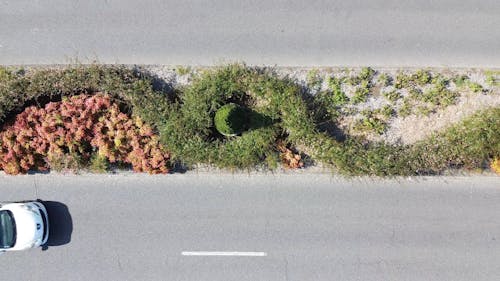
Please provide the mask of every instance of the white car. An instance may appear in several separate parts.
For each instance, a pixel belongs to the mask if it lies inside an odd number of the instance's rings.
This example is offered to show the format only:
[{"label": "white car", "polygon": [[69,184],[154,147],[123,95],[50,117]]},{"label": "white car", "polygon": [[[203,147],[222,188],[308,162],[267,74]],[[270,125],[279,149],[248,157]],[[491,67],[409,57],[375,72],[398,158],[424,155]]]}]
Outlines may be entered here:
[{"label": "white car", "polygon": [[24,202],[0,203],[0,252],[23,250],[34,248],[44,245],[47,242],[49,234],[49,227],[48,214],[43,204],[36,201],[26,201]]}]

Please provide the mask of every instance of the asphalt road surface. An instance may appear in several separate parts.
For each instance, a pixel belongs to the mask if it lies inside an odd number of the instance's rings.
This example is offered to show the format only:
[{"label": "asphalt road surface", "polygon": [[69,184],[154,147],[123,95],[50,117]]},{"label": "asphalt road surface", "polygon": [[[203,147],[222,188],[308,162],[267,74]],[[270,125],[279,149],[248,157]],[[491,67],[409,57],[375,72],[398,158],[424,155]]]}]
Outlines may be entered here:
[{"label": "asphalt road surface", "polygon": [[131,174],[104,176],[70,176],[36,175],[0,178],[0,197],[3,201],[39,198],[47,202],[53,227],[48,249],[2,254],[0,258],[2,280],[49,280],[53,281],[102,280],[250,280],[254,281],[375,280],[387,281],[432,280],[498,280],[500,275],[500,177],[425,178],[417,180],[356,180],[348,181],[322,174],[263,175],[192,173],[150,177]]},{"label": "asphalt road surface", "polygon": [[182,64],[209,65],[242,60],[250,64],[342,66],[370,65],[375,66],[467,66],[500,67],[500,0],[278,0],[274,1],[264,0],[235,1],[229,0],[80,0],[0,0],[0,64],[48,64],[73,62],[76,58],[85,63],[97,59],[102,63],[147,64]]}]

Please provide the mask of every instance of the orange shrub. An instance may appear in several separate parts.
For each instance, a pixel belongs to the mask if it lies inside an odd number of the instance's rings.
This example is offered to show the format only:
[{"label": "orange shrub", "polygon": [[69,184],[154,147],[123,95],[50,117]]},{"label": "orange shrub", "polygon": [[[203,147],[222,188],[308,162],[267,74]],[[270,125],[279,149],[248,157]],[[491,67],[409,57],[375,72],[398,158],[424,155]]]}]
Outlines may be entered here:
[{"label": "orange shrub", "polygon": [[159,142],[158,136],[154,134],[151,128],[137,117],[131,117],[121,112],[117,104],[112,102],[109,96],[99,94],[92,96],[82,95],[72,97],[61,102],[51,102],[43,108],[29,107],[16,116],[14,123],[4,128],[0,135],[0,168],[9,174],[25,173],[29,170],[46,170],[59,163],[52,163],[61,159],[79,159],[84,162],[88,162],[92,154],[97,154],[106,158],[111,163],[127,163],[132,165],[133,170],[138,172],[161,173],[168,173],[167,164],[170,155]]}]

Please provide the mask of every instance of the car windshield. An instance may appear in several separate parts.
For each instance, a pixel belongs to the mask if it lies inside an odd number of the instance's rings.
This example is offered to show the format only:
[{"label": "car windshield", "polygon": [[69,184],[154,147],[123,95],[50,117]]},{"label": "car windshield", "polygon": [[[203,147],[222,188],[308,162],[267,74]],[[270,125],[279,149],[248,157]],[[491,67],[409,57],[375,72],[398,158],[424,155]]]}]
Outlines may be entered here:
[{"label": "car windshield", "polygon": [[1,211],[0,212],[0,248],[10,248],[14,246],[16,238],[16,231],[15,222],[13,216],[11,212],[7,210],[3,210]]}]

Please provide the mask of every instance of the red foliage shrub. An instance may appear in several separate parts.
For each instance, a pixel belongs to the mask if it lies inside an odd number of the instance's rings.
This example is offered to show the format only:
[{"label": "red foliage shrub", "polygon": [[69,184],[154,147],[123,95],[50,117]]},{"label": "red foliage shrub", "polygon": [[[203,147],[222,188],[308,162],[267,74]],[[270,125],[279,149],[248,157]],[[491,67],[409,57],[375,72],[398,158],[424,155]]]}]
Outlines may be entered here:
[{"label": "red foliage shrub", "polygon": [[92,96],[83,95],[72,97],[61,102],[54,102],[47,104],[44,108],[28,107],[21,113],[17,115],[13,125],[5,126],[0,135],[0,168],[9,174],[25,173],[29,170],[46,170],[53,166],[50,162],[67,155],[88,162],[93,153],[106,158],[111,163],[128,163],[132,165],[133,170],[138,172],[161,173],[168,173],[167,164],[169,155],[165,149],[159,142],[159,137],[153,133],[152,128],[137,117],[131,117],[121,112],[117,104],[112,102],[109,96],[99,94]]}]

